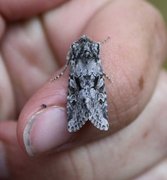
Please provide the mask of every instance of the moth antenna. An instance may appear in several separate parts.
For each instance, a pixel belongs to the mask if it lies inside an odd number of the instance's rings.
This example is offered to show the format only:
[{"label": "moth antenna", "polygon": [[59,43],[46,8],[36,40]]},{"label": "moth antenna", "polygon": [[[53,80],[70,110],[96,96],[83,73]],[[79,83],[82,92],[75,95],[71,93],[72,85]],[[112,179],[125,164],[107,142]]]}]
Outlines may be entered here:
[{"label": "moth antenna", "polygon": [[107,41],[111,39],[109,35],[108,37],[101,42],[99,43],[102,45],[106,43]]}]

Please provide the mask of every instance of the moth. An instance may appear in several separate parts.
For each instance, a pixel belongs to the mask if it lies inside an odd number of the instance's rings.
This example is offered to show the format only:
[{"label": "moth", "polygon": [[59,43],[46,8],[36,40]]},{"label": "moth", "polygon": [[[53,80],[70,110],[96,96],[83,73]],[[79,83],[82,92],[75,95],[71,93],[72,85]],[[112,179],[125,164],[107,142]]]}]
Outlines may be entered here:
[{"label": "moth", "polygon": [[61,75],[62,75],[67,67],[68,65],[70,70],[68,83],[67,104],[67,109],[68,131],[71,132],[75,132],[79,130],[88,120],[97,128],[101,130],[108,130],[109,126],[108,119],[107,102],[107,98],[105,86],[105,79],[104,81],[105,74],[102,68],[100,56],[100,43],[90,40],[86,35],[82,35],[78,41],[73,42],[68,53],[67,58],[67,63]]}]

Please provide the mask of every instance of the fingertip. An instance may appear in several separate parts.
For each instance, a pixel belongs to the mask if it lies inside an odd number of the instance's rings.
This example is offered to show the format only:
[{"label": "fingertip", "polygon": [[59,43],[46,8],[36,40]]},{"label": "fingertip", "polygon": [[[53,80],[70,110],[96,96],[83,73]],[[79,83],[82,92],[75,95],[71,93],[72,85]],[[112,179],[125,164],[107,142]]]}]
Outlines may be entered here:
[{"label": "fingertip", "polygon": [[23,140],[25,148],[27,152],[30,156],[32,156],[36,154],[40,154],[51,150],[62,145],[62,144],[66,142],[70,135],[67,131],[66,113],[65,108],[55,106],[51,106],[37,112],[30,117],[27,122],[23,132]]},{"label": "fingertip", "polygon": [[23,148],[30,156],[48,151],[56,148],[66,142],[70,135],[67,130],[66,111],[65,105],[66,99],[66,74],[64,76],[57,80],[53,82],[48,82],[39,90],[33,96],[27,103],[23,109],[20,115],[17,128],[17,132],[19,143]]}]

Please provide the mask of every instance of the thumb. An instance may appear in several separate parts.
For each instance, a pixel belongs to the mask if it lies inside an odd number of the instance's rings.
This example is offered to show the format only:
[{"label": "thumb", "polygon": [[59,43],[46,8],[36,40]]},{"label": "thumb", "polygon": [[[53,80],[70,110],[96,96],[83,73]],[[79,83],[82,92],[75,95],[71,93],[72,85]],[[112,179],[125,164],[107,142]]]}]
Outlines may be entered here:
[{"label": "thumb", "polygon": [[[112,126],[108,132],[101,133],[93,127],[88,125],[84,126],[79,132],[71,134],[67,132],[66,108],[67,86],[68,72],[62,77],[53,83],[48,82],[29,100],[22,112],[19,119],[18,128],[18,136],[20,144],[25,148],[29,155],[31,155],[48,151],[54,148],[59,149],[89,142],[111,134],[134,120],[141,112],[144,109],[150,98],[154,89],[161,65],[166,55],[166,33],[162,19],[154,8],[142,1],[128,1],[128,3],[123,1],[115,1],[109,4],[95,16],[93,18],[87,26],[84,31],[89,36],[94,31],[93,39],[102,39],[106,34],[111,37],[112,42],[107,44],[102,50],[101,57],[104,69],[112,78],[113,83],[112,84],[106,81],[106,87],[108,96],[109,122]],[[140,8],[140,15],[135,12],[139,12],[139,6]],[[155,23],[159,27],[155,29]],[[118,19],[114,17],[120,17]]]},{"label": "thumb", "polygon": [[[18,130],[18,136],[23,135],[23,141],[27,152],[31,155],[37,151],[46,151],[51,149],[56,146],[60,146],[63,143],[69,138],[70,134],[67,132],[66,111],[65,105],[66,101],[67,78],[67,72],[63,77],[56,82],[49,82],[32,97],[23,110],[20,116],[19,126]],[[35,149],[31,147],[38,145]],[[22,143],[22,137],[21,140]],[[30,140],[33,139],[33,141]]]}]

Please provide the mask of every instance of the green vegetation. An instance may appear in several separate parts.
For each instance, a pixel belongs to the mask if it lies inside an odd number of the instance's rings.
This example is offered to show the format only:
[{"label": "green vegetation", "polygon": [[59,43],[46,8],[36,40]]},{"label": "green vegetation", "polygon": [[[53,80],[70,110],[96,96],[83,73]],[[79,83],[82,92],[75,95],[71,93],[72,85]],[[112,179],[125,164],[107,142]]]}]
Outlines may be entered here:
[{"label": "green vegetation", "polygon": [[165,0],[149,0],[149,2],[150,2],[156,6],[161,12],[164,17],[164,18],[166,21],[167,23],[167,1]]},{"label": "green vegetation", "polygon": [[[167,25],[167,0],[148,0],[157,7],[161,12],[166,22]],[[166,65],[164,65],[167,70],[167,60],[165,64]]]}]

